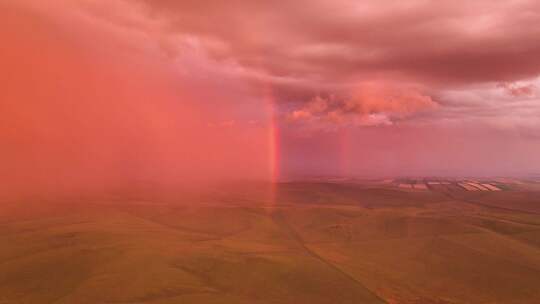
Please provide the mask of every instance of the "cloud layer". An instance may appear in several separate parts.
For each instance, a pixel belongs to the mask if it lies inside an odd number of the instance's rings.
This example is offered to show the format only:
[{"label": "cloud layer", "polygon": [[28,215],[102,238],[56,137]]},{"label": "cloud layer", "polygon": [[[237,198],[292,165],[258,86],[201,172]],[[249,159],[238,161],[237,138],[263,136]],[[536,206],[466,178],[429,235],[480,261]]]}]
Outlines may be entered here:
[{"label": "cloud layer", "polygon": [[[418,94],[444,106],[445,100],[437,100],[448,91],[498,87],[502,85],[515,97],[534,96],[534,89],[516,84],[520,81],[535,81],[540,72],[540,41],[540,3],[529,0],[496,2],[490,1],[408,1],[402,4],[391,1],[372,1],[359,3],[351,0],[325,1],[291,1],[278,4],[272,1],[253,1],[235,0],[220,4],[213,1],[121,0],[102,2],[79,0],[77,7],[92,18],[122,31],[141,33],[145,40],[143,44],[167,55],[173,60],[180,61],[195,53],[213,62],[212,69],[220,69],[228,76],[256,86],[271,86],[277,101],[283,105],[284,112],[301,111],[317,96],[339,96],[343,99],[354,100],[362,88],[374,83],[398,83],[402,86],[414,87]],[[396,117],[402,108],[415,107],[414,100],[406,98],[392,104],[397,108]],[[357,104],[356,108],[371,107]]]},{"label": "cloud layer", "polygon": [[[156,176],[174,172],[204,172],[198,175],[226,176],[235,168],[239,176],[268,176],[269,150],[268,135],[272,120],[280,130],[282,171],[321,171],[321,159],[343,164],[343,145],[349,148],[348,173],[378,173],[377,168],[394,168],[384,171],[397,174],[423,167],[428,174],[454,158],[454,169],[445,167],[448,173],[507,173],[510,166],[496,165],[481,156],[507,142],[515,142],[515,148],[498,154],[500,162],[511,163],[516,158],[529,160],[515,163],[512,173],[540,169],[539,147],[540,117],[540,3],[532,0],[500,1],[363,1],[341,0],[257,1],[91,0],[59,0],[51,3],[35,0],[8,1],[2,2],[2,63],[6,72],[0,76],[7,89],[1,92],[4,121],[1,131],[5,142],[11,147],[2,161],[6,164],[33,163],[55,164],[61,157],[38,162],[40,151],[50,151],[49,155],[70,155],[72,163],[91,168],[120,163],[125,175]],[[84,158],[85,151],[95,151],[102,161],[98,166]],[[436,153],[420,153],[424,139]],[[302,159],[308,151],[314,160],[308,167]],[[79,153],[65,152],[71,141]],[[474,135],[492,137],[479,142]],[[192,163],[187,155],[196,155],[198,160]],[[403,142],[418,144],[403,148]],[[139,173],[128,172],[135,166]]]}]

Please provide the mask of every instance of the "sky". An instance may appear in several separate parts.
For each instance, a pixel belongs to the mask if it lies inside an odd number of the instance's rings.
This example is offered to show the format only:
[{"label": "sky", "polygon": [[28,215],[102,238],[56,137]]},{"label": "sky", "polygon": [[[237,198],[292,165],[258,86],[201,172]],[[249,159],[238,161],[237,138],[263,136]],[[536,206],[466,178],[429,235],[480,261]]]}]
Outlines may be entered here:
[{"label": "sky", "polygon": [[285,179],[298,176],[327,175],[372,177],[429,175],[458,176],[528,175],[540,172],[540,5],[534,0],[504,1],[399,1],[305,0],[291,1],[233,0],[229,1],[117,0],[0,0],[0,63],[2,67],[0,101],[1,182],[14,193],[18,191],[96,190],[145,183],[167,185],[214,179]]}]

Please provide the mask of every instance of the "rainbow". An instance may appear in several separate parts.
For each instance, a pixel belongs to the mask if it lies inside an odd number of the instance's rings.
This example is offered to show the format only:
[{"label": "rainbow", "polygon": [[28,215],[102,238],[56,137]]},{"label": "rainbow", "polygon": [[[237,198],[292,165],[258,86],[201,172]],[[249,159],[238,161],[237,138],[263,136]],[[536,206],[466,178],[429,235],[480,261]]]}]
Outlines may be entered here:
[{"label": "rainbow", "polygon": [[272,116],[268,132],[268,138],[269,142],[268,146],[269,150],[269,165],[270,179],[272,183],[277,183],[279,179],[280,168],[279,137],[279,126],[275,115],[272,110],[271,114]]},{"label": "rainbow", "polygon": [[271,194],[270,192],[271,201],[274,202],[276,197],[277,185],[280,175],[280,149],[279,145],[280,141],[280,133],[275,101],[272,90],[269,86],[265,90],[265,96],[268,119],[268,131],[267,135],[268,141],[268,169],[271,186]]}]

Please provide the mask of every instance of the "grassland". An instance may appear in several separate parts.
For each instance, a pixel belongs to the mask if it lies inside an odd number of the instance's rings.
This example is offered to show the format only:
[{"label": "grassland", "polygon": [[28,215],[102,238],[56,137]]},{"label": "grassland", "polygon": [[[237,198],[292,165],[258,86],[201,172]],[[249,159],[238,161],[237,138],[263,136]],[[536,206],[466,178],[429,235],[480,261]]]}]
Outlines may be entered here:
[{"label": "grassland", "polygon": [[0,303],[341,303],[540,303],[540,193],[535,183],[497,184],[503,191],[469,191],[459,186],[459,181],[425,183],[426,187],[399,188],[400,180],[392,183],[332,182],[283,182],[270,198],[258,187],[237,185],[198,195],[168,200],[125,200],[121,199],[44,201],[34,200],[4,203],[0,209]]}]

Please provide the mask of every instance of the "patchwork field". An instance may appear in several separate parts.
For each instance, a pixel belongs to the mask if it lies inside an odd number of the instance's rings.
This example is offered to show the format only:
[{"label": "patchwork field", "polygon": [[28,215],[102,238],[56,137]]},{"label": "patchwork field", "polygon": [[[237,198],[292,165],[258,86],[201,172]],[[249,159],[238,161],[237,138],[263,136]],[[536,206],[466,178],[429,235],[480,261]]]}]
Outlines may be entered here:
[{"label": "patchwork field", "polygon": [[[294,182],[279,184],[271,196],[263,186],[239,185],[220,188],[202,195],[192,195],[170,200],[64,200],[60,202],[28,201],[5,203],[0,207],[0,303],[343,303],[540,303],[540,193],[535,182],[455,181],[432,180],[414,181],[397,180],[390,182]],[[472,191],[459,186],[463,183],[489,184],[501,191],[489,189]],[[401,184],[420,185],[406,187]]]}]

